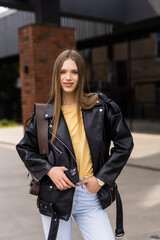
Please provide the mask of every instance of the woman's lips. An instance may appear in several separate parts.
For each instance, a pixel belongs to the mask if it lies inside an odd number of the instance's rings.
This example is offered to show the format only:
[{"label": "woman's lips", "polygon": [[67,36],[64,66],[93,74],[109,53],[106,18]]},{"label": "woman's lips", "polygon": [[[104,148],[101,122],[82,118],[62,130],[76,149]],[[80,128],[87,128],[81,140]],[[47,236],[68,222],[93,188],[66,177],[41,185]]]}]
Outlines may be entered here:
[{"label": "woman's lips", "polygon": [[74,83],[62,83],[67,87],[71,87],[73,84]]}]

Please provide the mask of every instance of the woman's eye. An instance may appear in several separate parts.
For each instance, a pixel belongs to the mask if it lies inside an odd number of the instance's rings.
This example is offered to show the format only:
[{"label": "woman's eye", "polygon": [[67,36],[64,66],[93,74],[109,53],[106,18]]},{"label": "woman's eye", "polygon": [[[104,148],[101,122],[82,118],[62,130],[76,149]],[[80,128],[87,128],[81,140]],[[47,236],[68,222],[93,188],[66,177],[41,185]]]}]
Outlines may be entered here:
[{"label": "woman's eye", "polygon": [[63,70],[61,70],[60,74],[65,74],[65,71]]},{"label": "woman's eye", "polygon": [[[67,71],[63,70],[62,71],[61,69],[60,74],[67,74]],[[78,71],[74,70],[76,71],[72,71],[69,73],[74,74],[76,74],[74,75],[78,74]]]}]

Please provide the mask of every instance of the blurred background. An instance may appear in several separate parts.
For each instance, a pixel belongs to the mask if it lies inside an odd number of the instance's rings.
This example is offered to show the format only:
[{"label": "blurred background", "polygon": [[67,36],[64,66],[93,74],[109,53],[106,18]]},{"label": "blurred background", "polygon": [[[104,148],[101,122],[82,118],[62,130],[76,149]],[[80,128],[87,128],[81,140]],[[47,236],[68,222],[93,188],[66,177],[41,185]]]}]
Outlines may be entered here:
[{"label": "blurred background", "polygon": [[[28,182],[25,178],[25,174],[27,174],[15,151],[15,146],[23,136],[24,131],[23,124],[33,110],[34,102],[47,102],[50,93],[53,65],[58,54],[66,49],[77,49],[85,61],[89,83],[91,91],[101,91],[116,102],[120,107],[134,138],[135,147],[131,157],[123,173],[118,180],[121,186],[121,190],[125,207],[127,233],[124,240],[135,240],[160,239],[160,221],[159,217],[160,205],[160,186],[159,182],[160,176],[160,101],[160,0],[79,0],[0,0],[0,157],[2,171],[0,175],[0,189],[2,193],[0,197],[1,226],[0,239],[5,240],[22,240],[29,239],[40,240],[44,238],[39,217],[35,208],[35,199],[28,195]],[[73,239],[83,239],[74,224]],[[112,224],[116,225],[112,207],[109,211]],[[9,204],[11,199],[13,204]]]},{"label": "blurred background", "polygon": [[[22,122],[23,97],[21,95],[23,76],[20,72],[21,68],[24,73],[29,76],[30,62],[20,64],[20,56],[21,58],[20,45],[19,28],[33,24],[42,25],[58,26],[60,28],[75,29],[75,43],[74,47],[81,53],[85,60],[90,87],[92,91],[101,91],[105,93],[119,104],[123,113],[125,118],[130,120],[130,126],[134,130],[145,131],[160,132],[159,120],[160,114],[160,11],[160,2],[156,0],[134,0],[115,0],[111,1],[101,0],[97,3],[96,0],[81,1],[71,0],[66,1],[62,0],[51,1],[31,1],[1,0],[0,3],[0,94],[0,119],[6,118],[14,120],[18,122]],[[51,57],[51,70],[53,65],[55,56],[54,50],[50,55],[43,58]],[[59,50],[64,50],[67,46],[56,46]],[[49,85],[51,81],[51,71],[49,68],[50,78],[46,79]],[[151,119],[155,126],[149,126]],[[48,95],[45,100],[42,96],[40,101],[46,101]],[[40,55],[38,61],[42,57]]]}]

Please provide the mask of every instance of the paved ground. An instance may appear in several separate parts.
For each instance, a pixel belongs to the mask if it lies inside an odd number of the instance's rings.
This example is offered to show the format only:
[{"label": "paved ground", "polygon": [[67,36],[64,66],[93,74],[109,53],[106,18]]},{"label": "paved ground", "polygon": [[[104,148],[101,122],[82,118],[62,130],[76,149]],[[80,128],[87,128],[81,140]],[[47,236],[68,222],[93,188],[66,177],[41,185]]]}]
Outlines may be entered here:
[{"label": "paved ground", "polygon": [[[118,179],[119,190],[120,190],[123,202],[124,214],[124,223],[126,235],[125,235],[124,240],[139,240],[160,239],[160,156],[160,135],[145,134],[133,133],[135,148],[129,161]],[[24,167],[15,150],[15,144],[23,137],[23,127],[19,127],[0,129],[0,163],[1,167],[0,182],[0,240],[44,240],[40,216],[36,207],[36,197],[32,196],[28,193],[28,186],[29,180],[26,179],[27,171]],[[107,209],[114,231],[115,225],[115,204]],[[82,240],[81,235],[75,223],[73,223],[73,240]]]}]

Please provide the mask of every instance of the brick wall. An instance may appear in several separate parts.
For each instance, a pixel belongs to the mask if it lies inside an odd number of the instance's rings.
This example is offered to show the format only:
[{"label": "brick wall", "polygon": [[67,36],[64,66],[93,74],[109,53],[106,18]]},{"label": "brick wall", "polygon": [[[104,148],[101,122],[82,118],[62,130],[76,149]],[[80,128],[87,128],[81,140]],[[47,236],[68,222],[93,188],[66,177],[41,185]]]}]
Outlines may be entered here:
[{"label": "brick wall", "polygon": [[[75,33],[74,29],[60,28],[55,26],[39,25],[32,24],[27,26],[26,26],[19,29],[19,43],[20,65],[20,74],[22,89],[21,87],[22,110],[22,114],[23,124],[33,111],[34,102],[46,103],[49,97],[50,93],[52,74],[54,62],[59,53],[66,49],[76,49],[75,38]],[[28,68],[28,73],[25,72],[24,68],[26,65]]]}]

